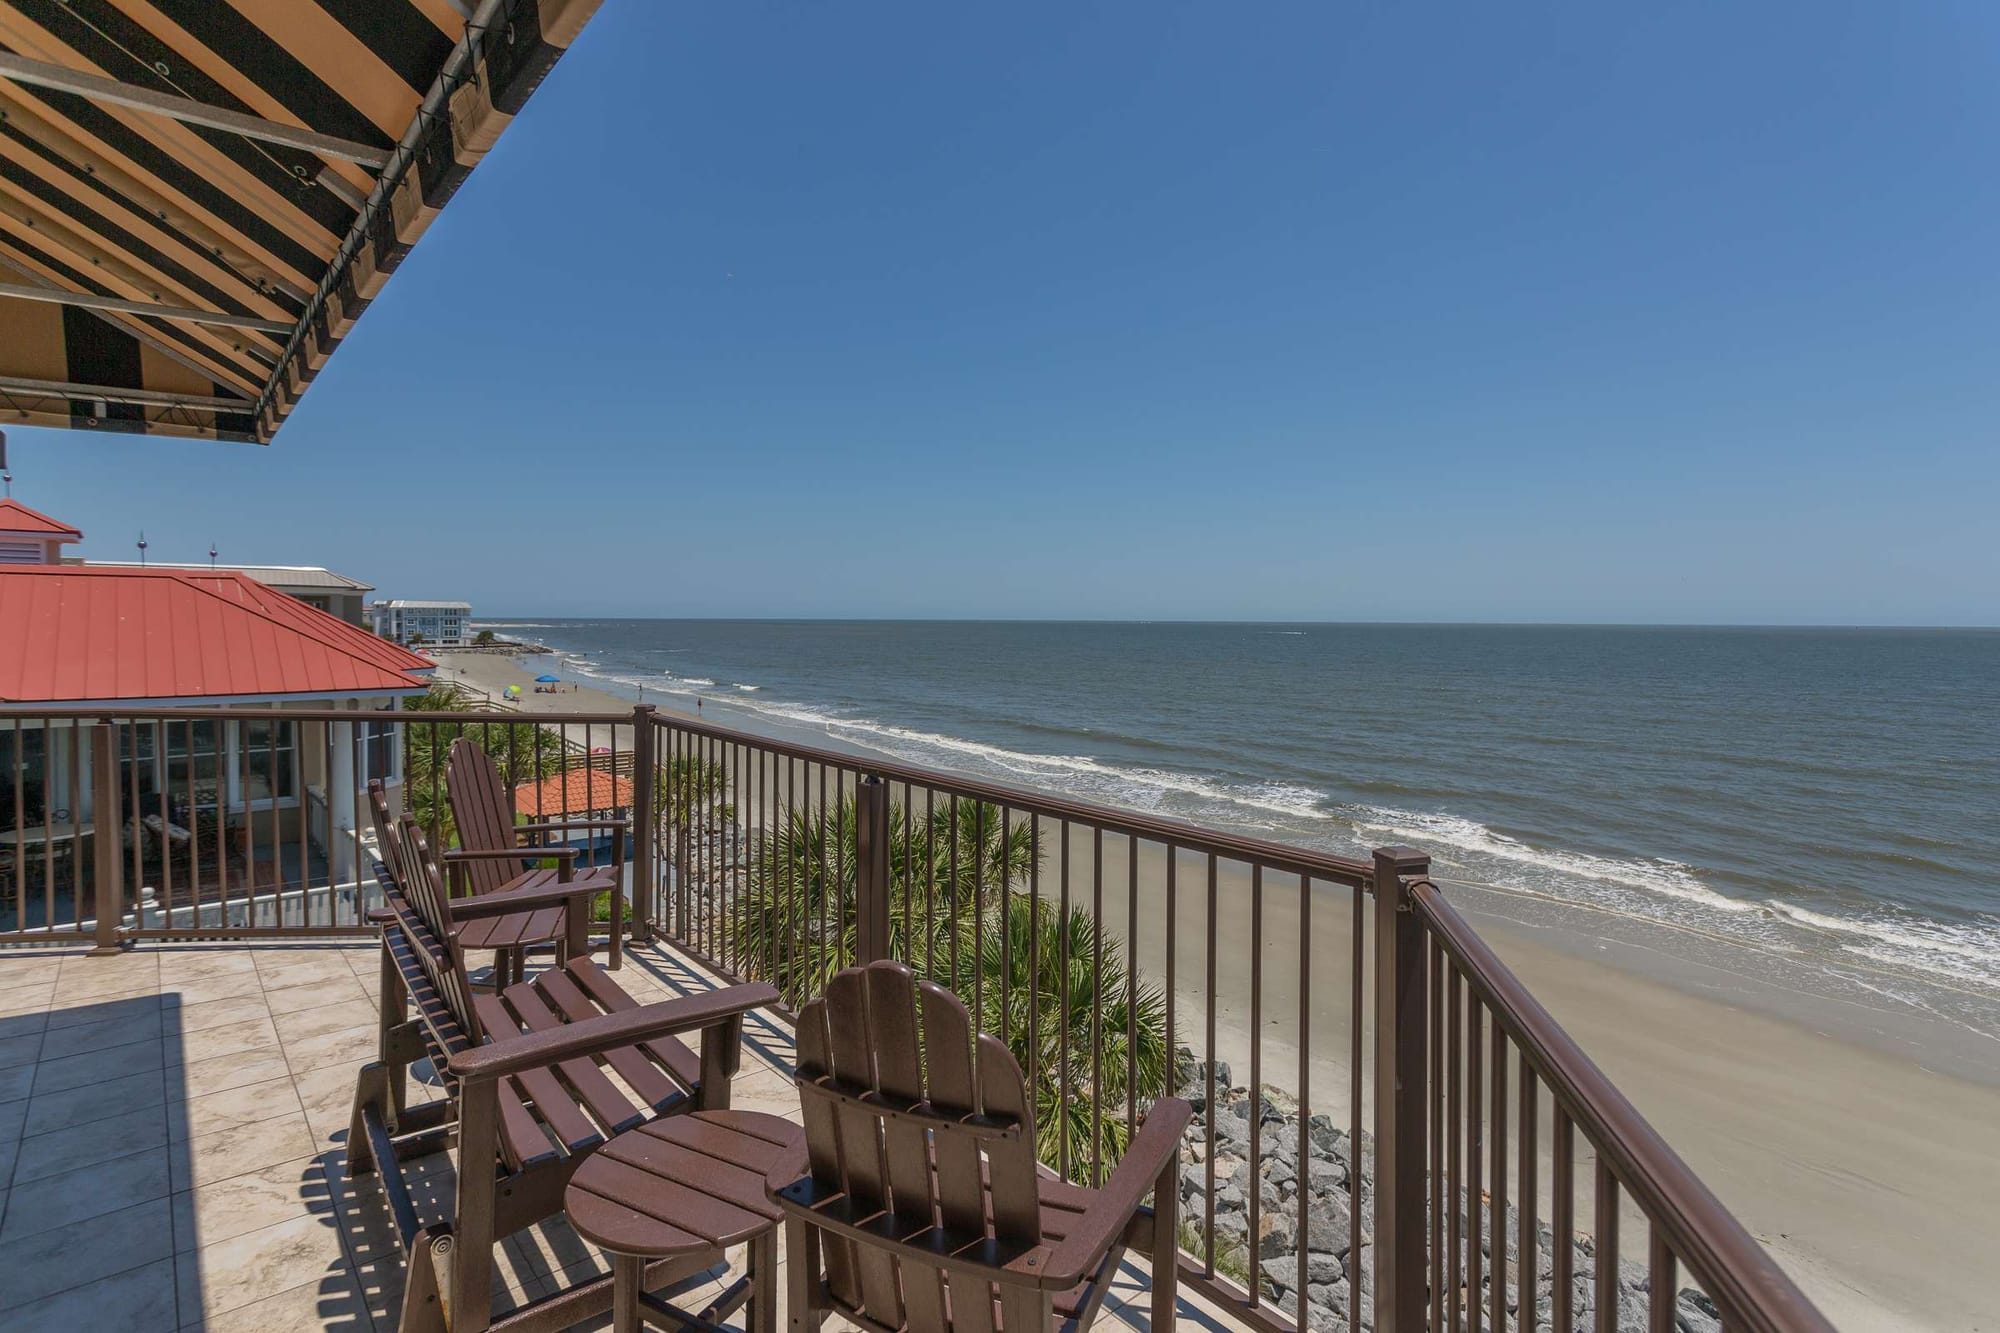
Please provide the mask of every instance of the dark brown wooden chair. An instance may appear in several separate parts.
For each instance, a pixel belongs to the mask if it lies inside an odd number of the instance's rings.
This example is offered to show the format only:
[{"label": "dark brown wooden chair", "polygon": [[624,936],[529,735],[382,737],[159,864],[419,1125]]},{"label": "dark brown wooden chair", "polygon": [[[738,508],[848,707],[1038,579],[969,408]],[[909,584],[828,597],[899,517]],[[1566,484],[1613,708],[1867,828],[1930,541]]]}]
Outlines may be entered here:
[{"label": "dark brown wooden chair", "polygon": [[[780,999],[773,986],[752,984],[641,1006],[580,948],[562,964],[491,995],[473,991],[459,941],[467,925],[493,912],[559,906],[580,924],[593,887],[583,881],[535,886],[481,898],[451,900],[415,820],[389,823],[380,784],[371,784],[371,802],[383,822],[380,879],[387,906],[371,914],[382,940],[380,1055],[359,1075],[348,1145],[349,1176],[379,1173],[397,1230],[410,1255],[400,1326],[408,1333],[478,1333],[487,1329],[555,1330],[610,1310],[613,1288],[609,1275],[558,1292],[495,1320],[491,1301],[495,1242],[561,1212],[564,1188],[579,1163],[619,1132],[680,1111],[725,1109],[739,1060],[743,1014]],[[442,1223],[420,1221],[400,1164],[456,1145],[458,1151],[454,1216]],[[406,1104],[408,1067],[426,1056],[438,1075],[442,1095],[420,1106]],[[645,1275],[650,1286],[686,1276],[664,1266]],[[700,1033],[698,1054],[678,1038]]]},{"label": "dark brown wooden chair", "polygon": [[892,961],[843,970],[799,1015],[797,1079],[806,1131],[806,1164],[778,1168],[766,1182],[787,1217],[788,1297],[792,1330],[814,1329],[833,1312],[877,1333],[982,1333],[1085,1329],[1097,1314],[1127,1246],[1153,1257],[1151,1316],[1154,1330],[1174,1328],[1177,1281],[1178,1148],[1192,1108],[1177,1097],[1156,1101],[1104,1188],[1089,1190],[1055,1179],[1037,1161],[1033,1106],[1017,1062],[1002,1040],[974,1032],[968,1011],[953,994]]},{"label": "dark brown wooden chair", "polygon": [[[613,969],[622,966],[624,825],[617,822],[568,819],[517,825],[509,793],[491,756],[471,739],[460,737],[450,747],[445,775],[446,791],[461,846],[442,855],[453,896],[483,897],[554,882],[575,882],[591,887],[590,896],[575,898],[587,930],[597,893],[611,894],[610,959]],[[569,933],[560,907],[534,913],[486,917],[462,935],[462,947],[475,951],[494,950],[496,989],[521,978],[527,948],[556,943],[559,963],[563,962]],[[578,848],[524,845],[524,839],[539,839],[556,832],[607,829],[612,832],[611,867],[577,869]],[[538,865],[549,858],[556,862],[554,869]]]}]

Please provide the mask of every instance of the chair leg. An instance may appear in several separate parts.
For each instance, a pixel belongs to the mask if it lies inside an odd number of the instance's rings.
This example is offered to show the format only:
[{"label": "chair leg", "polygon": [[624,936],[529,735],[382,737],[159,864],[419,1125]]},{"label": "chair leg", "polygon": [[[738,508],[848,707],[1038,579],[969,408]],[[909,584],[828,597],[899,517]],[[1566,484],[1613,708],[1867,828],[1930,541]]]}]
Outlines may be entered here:
[{"label": "chair leg", "polygon": [[747,1261],[751,1286],[746,1321],[747,1333],[776,1333],[777,1286],[776,1281],[777,1257],[776,1227],[773,1227],[749,1243]]},{"label": "chair leg", "polygon": [[641,1293],[643,1288],[645,1260],[637,1256],[613,1253],[612,1258],[614,1285],[613,1290],[612,1327],[613,1333],[641,1333]]},{"label": "chair leg", "polygon": [[444,1275],[439,1272],[436,1241],[443,1238],[429,1228],[424,1228],[415,1238],[410,1252],[401,1313],[398,1326],[401,1333],[446,1333],[448,1322],[443,1300]]},{"label": "chair leg", "polygon": [[1176,1328],[1177,1310],[1180,1170],[1177,1152],[1157,1179],[1155,1187],[1152,1253],[1151,1327],[1155,1330]]},{"label": "chair leg", "polygon": [[350,1122],[346,1171],[349,1179],[370,1174],[375,1166],[371,1145],[364,1121],[364,1110],[373,1106],[388,1124],[395,1119],[388,1104],[389,1071],[387,1065],[377,1062],[364,1066],[359,1072]]},{"label": "chair leg", "polygon": [[824,1313],[814,1309],[814,1298],[819,1266],[817,1232],[796,1219],[788,1218],[786,1222],[787,1324],[788,1333],[814,1333],[823,1323]]}]

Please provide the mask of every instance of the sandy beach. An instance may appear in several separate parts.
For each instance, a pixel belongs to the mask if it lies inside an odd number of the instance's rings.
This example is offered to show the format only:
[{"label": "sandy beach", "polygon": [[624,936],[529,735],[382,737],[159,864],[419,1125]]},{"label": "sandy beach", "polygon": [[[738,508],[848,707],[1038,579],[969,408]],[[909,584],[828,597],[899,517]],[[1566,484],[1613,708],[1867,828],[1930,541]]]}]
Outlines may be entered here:
[{"label": "sandy beach", "polygon": [[[2000,1089],[1926,1068],[1916,1060],[1860,1043],[1754,992],[1737,973],[1689,968],[1669,985],[1607,943],[1470,912],[1497,953],[1843,1330],[1991,1329],[1997,1292],[1989,1261],[2000,1240],[1991,1201],[2000,1191]],[[1303,1072],[1313,1109],[1345,1118],[1348,1099],[1352,900],[1346,891],[1322,887],[1312,896],[1310,934],[1302,930],[1297,880],[1266,879],[1260,927],[1253,930],[1250,883],[1243,866],[1218,866],[1214,935],[1216,1057],[1228,1061],[1239,1084],[1251,1079],[1253,975],[1259,983],[1260,1034],[1254,1053],[1261,1081],[1296,1093]],[[1108,930],[1131,941],[1144,977],[1164,983],[1168,932],[1164,853],[1142,843],[1137,876],[1138,911],[1127,928],[1132,885],[1123,839],[1104,839],[1101,911]],[[1176,1039],[1207,1055],[1206,977],[1210,947],[1205,861],[1182,858],[1173,921]],[[490,692],[518,683],[523,713],[629,711],[632,699],[589,686],[535,695],[532,671],[502,654],[439,654],[440,676]],[[1093,846],[1087,831],[1073,828],[1069,862],[1071,903],[1094,903]],[[1044,825],[1043,893],[1059,898],[1059,828]],[[1307,1061],[1299,1059],[1301,946],[1311,959]],[[628,726],[590,743],[630,745]]]}]

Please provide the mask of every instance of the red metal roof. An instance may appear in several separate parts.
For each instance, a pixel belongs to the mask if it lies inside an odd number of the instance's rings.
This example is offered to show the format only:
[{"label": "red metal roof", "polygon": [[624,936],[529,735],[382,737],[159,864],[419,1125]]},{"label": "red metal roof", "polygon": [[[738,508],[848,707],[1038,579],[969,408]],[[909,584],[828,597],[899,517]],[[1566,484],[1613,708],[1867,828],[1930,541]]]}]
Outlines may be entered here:
[{"label": "red metal roof", "polygon": [[515,810],[524,816],[545,818],[566,815],[585,815],[595,811],[629,807],[633,804],[633,786],[627,779],[593,768],[589,770],[566,770],[537,782],[523,783],[514,789]]},{"label": "red metal roof", "polygon": [[12,534],[29,534],[46,537],[51,536],[71,541],[81,540],[83,534],[78,530],[61,523],[10,498],[0,499],[0,532]]},{"label": "red metal roof", "polygon": [[433,662],[233,571],[110,568],[85,566],[0,566],[0,701],[51,703],[291,696],[309,699],[376,690],[422,691]]}]

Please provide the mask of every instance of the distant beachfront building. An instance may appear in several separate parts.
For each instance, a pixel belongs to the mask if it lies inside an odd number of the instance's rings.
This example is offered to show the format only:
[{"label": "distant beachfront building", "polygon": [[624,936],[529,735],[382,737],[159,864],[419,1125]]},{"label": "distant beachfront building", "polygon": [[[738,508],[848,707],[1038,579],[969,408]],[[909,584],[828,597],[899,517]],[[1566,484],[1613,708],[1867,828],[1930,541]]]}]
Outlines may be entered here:
[{"label": "distant beachfront building", "polygon": [[399,599],[373,602],[368,608],[372,626],[376,634],[393,642],[443,648],[462,647],[470,643],[471,606],[466,602]]},{"label": "distant beachfront building", "polygon": [[143,566],[128,562],[93,561],[78,562],[92,567],[172,569],[197,572],[235,572],[357,627],[367,628],[365,594],[374,591],[374,586],[321,567],[229,564],[166,564],[150,562]]}]

